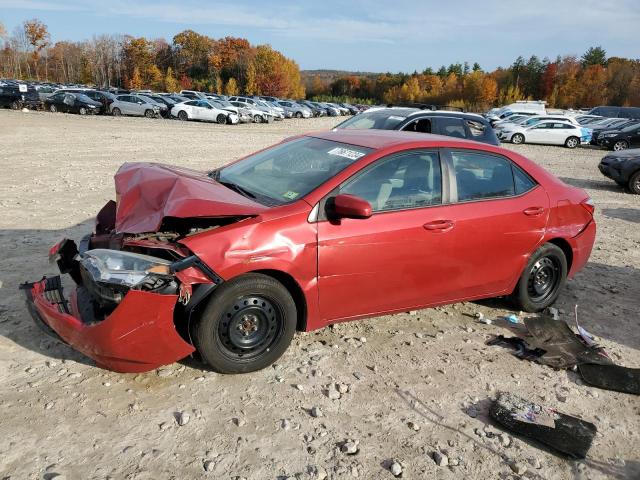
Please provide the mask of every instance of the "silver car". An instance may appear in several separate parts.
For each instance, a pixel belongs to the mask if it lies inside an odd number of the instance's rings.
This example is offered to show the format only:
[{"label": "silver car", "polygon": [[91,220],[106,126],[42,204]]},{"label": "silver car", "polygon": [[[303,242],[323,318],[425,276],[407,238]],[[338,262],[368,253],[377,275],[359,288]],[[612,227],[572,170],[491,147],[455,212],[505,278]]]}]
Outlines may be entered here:
[{"label": "silver car", "polygon": [[306,107],[294,102],[290,101],[278,101],[277,104],[283,108],[287,114],[289,118],[293,117],[300,118],[308,118],[312,117],[311,110]]},{"label": "silver car", "polygon": [[110,111],[113,116],[127,115],[138,116],[144,116],[148,118],[158,117],[160,113],[160,108],[157,104],[153,104],[146,100],[141,96],[133,94],[125,94],[117,96],[110,106]]}]

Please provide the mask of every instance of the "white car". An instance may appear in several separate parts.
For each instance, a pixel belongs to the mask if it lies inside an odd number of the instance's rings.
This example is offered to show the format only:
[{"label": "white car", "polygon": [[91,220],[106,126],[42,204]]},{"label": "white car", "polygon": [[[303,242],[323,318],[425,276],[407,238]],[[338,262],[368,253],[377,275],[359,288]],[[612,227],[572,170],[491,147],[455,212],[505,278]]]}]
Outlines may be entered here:
[{"label": "white car", "polygon": [[[496,134],[500,131],[514,125],[520,125],[518,126],[528,127],[540,122],[550,120],[565,121],[577,126],[581,126],[574,118],[561,115],[541,115],[539,116],[521,116],[513,121],[506,120],[496,123],[494,127]],[[517,115],[513,115],[514,118]]]},{"label": "white car", "polygon": [[256,105],[251,104],[243,101],[238,100],[234,100],[229,102],[235,106],[248,110],[255,123],[262,123],[269,122],[275,119],[275,115],[260,108]]},{"label": "white car", "polygon": [[574,148],[578,146],[582,143],[589,143],[591,139],[591,130],[583,127],[577,126],[567,121],[542,121],[529,126],[515,125],[508,126],[499,132],[498,136],[501,141],[509,141],[515,144],[529,143],[555,145],[563,145],[568,148]]},{"label": "white car", "polygon": [[239,123],[239,116],[235,113],[231,112],[214,107],[208,100],[190,100],[175,105],[171,110],[171,116],[184,121],[191,120],[196,120],[212,122],[216,122],[220,124],[224,124],[228,123],[235,124]]}]

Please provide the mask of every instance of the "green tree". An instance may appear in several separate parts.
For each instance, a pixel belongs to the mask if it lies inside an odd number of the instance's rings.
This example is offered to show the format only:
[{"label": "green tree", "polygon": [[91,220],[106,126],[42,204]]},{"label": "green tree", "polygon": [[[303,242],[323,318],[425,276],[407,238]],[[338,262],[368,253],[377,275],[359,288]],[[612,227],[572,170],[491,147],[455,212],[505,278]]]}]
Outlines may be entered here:
[{"label": "green tree", "polygon": [[582,55],[581,60],[583,67],[587,67],[591,65],[600,65],[605,66],[607,62],[606,51],[600,46],[595,47],[591,47]]}]

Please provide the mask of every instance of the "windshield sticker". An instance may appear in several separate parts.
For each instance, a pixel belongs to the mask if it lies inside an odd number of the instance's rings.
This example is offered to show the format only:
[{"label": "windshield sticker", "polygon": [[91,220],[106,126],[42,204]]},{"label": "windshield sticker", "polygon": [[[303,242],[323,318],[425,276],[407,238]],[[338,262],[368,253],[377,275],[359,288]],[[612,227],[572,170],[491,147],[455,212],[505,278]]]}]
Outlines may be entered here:
[{"label": "windshield sticker", "polygon": [[300,193],[292,191],[286,191],[282,196],[288,199],[292,200],[298,197]]},{"label": "windshield sticker", "polygon": [[365,155],[364,153],[358,151],[352,150],[346,148],[336,147],[329,151],[328,154],[335,155],[350,159],[355,160]]}]

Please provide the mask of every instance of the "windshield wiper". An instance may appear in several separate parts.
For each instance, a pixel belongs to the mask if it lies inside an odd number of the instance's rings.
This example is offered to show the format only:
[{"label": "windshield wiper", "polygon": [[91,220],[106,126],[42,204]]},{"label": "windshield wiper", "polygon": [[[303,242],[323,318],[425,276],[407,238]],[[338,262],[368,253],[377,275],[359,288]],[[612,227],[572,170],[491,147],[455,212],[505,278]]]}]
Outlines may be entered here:
[{"label": "windshield wiper", "polygon": [[246,197],[254,199],[256,198],[256,195],[240,186],[234,183],[226,181],[223,181],[217,180],[218,182],[219,183],[241,194]]}]

